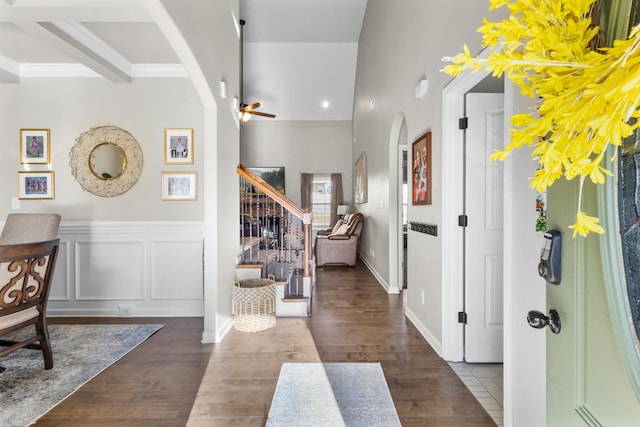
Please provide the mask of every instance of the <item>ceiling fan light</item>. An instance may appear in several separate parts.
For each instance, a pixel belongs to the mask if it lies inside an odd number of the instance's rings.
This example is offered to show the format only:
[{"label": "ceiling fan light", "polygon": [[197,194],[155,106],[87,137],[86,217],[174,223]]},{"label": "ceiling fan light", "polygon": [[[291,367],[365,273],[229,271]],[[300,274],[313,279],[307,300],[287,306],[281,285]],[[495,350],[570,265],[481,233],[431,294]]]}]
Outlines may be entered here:
[{"label": "ceiling fan light", "polygon": [[249,113],[245,112],[241,112],[240,114],[240,118],[243,123],[245,123],[249,121],[251,117],[251,116]]}]

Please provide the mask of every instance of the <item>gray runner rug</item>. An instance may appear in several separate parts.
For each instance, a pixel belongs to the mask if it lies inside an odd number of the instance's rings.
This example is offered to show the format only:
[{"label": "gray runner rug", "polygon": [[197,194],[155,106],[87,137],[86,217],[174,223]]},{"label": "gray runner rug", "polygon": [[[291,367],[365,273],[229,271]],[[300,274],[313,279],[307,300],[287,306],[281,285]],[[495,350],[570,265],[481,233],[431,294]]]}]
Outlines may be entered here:
[{"label": "gray runner rug", "polygon": [[284,363],[281,370],[266,424],[267,427],[320,426],[372,427],[377,426],[392,427],[401,425],[381,367],[379,363]]},{"label": "gray runner rug", "polygon": [[36,350],[20,349],[5,357],[0,358],[0,366],[6,367],[6,371],[0,374],[0,427],[23,427],[31,424],[83,385],[144,341],[164,325],[143,324],[82,325],[50,325],[49,329],[53,353],[54,367],[50,370],[44,370],[43,353]]}]

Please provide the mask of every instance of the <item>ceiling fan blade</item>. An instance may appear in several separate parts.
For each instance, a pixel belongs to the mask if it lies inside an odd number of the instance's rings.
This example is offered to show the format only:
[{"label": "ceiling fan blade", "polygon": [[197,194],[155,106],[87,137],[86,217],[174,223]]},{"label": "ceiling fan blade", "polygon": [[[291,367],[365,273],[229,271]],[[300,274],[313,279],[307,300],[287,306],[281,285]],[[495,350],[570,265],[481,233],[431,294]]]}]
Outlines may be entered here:
[{"label": "ceiling fan blade", "polygon": [[247,113],[259,116],[271,118],[275,118],[277,116],[273,114],[256,111],[246,111]]},{"label": "ceiling fan blade", "polygon": [[255,102],[257,103],[247,104],[242,104],[241,107],[241,111],[245,112],[249,112],[258,108],[262,107],[262,102]]}]

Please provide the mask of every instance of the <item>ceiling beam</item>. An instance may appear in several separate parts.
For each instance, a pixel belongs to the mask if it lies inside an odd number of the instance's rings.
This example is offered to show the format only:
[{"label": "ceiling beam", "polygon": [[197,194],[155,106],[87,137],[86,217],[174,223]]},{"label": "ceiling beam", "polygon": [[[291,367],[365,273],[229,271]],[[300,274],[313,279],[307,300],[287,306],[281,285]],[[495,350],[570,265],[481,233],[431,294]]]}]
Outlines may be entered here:
[{"label": "ceiling beam", "polygon": [[20,65],[15,61],[5,56],[0,55],[0,83],[20,83]]},{"label": "ceiling beam", "polygon": [[20,27],[38,37],[43,38],[91,70],[115,83],[131,83],[131,76],[132,64],[125,58],[81,24],[75,23],[32,22],[34,23],[20,23]]},{"label": "ceiling beam", "polygon": [[149,13],[137,1],[127,0],[0,0],[0,21],[13,22],[72,22],[152,22]]}]

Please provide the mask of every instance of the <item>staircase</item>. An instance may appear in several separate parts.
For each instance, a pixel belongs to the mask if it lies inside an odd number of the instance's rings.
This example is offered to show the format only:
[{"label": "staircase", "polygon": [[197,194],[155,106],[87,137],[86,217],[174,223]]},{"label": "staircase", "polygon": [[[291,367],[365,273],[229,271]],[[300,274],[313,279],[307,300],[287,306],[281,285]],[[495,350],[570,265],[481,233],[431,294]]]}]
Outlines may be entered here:
[{"label": "staircase", "polygon": [[313,267],[311,259],[311,236],[312,214],[303,210],[262,178],[243,165],[239,165],[237,171],[240,178],[240,246],[239,261],[236,267],[237,280],[253,278],[272,278],[276,283],[276,315],[281,317],[288,316],[307,316],[311,314]]}]

